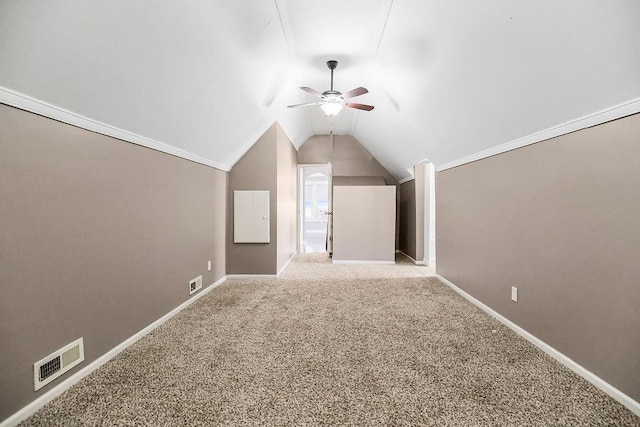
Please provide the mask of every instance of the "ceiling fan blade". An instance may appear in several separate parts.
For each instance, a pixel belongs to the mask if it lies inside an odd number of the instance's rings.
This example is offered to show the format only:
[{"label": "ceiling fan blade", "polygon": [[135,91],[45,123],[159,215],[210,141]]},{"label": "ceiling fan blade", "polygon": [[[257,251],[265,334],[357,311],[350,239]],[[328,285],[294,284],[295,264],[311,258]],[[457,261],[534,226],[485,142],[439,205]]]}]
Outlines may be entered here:
[{"label": "ceiling fan blade", "polygon": [[350,108],[368,111],[370,111],[374,109],[374,106],[364,104],[356,103],[347,103],[346,106]]},{"label": "ceiling fan blade", "polygon": [[324,98],[324,95],[321,93],[309,87],[300,87],[300,89],[313,95],[320,98]]},{"label": "ceiling fan blade", "polygon": [[293,108],[310,106],[319,105],[323,104],[323,101],[317,101],[319,102],[315,102],[305,103],[292,105],[286,106],[289,108]]},{"label": "ceiling fan blade", "polygon": [[362,95],[368,93],[367,89],[363,87],[359,87],[354,89],[353,89],[343,94],[344,99],[348,99]]}]

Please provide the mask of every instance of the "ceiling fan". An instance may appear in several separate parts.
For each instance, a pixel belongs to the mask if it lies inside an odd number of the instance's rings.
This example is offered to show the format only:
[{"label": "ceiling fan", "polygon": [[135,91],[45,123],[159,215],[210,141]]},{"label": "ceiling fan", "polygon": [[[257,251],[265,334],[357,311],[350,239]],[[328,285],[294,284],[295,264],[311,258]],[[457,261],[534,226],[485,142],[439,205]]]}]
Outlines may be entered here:
[{"label": "ceiling fan", "polygon": [[363,87],[359,87],[351,90],[343,94],[333,89],[333,73],[339,62],[335,60],[330,60],[326,63],[331,72],[331,89],[321,93],[309,87],[299,87],[304,91],[309,93],[321,99],[320,101],[293,105],[289,105],[288,108],[304,107],[309,106],[320,105],[320,107],[327,116],[335,116],[346,106],[350,108],[368,111],[374,110],[374,106],[358,103],[348,102],[349,99],[368,93],[367,89]]}]

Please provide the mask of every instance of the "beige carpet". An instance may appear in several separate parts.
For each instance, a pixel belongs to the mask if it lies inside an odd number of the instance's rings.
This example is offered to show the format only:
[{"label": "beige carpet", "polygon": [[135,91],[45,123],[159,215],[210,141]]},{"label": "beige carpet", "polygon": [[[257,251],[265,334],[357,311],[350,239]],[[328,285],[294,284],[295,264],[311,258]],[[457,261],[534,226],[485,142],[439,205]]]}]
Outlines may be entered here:
[{"label": "beige carpet", "polygon": [[324,257],[300,254],[279,279],[231,279],[110,361],[26,421],[23,425],[64,426],[87,425],[142,425],[165,426],[202,425],[448,425],[466,426],[527,425],[640,425],[639,418],[440,283],[437,279],[425,276],[429,269],[404,262],[391,266],[330,265]]}]

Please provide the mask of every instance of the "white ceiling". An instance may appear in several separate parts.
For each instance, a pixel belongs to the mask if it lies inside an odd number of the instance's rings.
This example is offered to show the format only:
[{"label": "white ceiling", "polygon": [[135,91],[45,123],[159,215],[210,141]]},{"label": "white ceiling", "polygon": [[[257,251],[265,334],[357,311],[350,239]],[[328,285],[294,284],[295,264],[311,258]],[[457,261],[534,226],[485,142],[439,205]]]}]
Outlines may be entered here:
[{"label": "white ceiling", "polygon": [[[91,119],[163,143],[230,168],[273,122],[277,119],[297,147],[313,134],[352,134],[398,178],[406,177],[408,168],[423,159],[444,164],[640,97],[640,2],[633,0],[567,0],[560,2],[496,0],[491,1],[399,0],[247,0],[191,1],[3,0],[0,4],[0,86]],[[297,87],[307,85],[321,92],[329,88],[328,59],[338,59],[334,86],[342,92],[363,85],[371,92],[356,100],[376,106],[370,113],[346,109],[333,119],[326,118],[317,107],[286,109],[288,105],[314,100]]]}]

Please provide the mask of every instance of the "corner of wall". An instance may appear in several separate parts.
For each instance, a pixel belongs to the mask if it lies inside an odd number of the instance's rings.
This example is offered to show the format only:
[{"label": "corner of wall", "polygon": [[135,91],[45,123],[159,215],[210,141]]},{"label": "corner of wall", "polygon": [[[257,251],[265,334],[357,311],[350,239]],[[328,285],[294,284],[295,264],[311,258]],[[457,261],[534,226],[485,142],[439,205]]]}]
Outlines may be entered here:
[{"label": "corner of wall", "polygon": [[[277,274],[276,252],[277,226],[277,177],[278,125],[275,121],[236,163],[228,174],[227,215],[227,254],[226,258],[227,274]],[[270,191],[270,216],[271,220],[270,229],[271,243],[237,243],[233,241],[234,214],[233,197],[234,191]]]},{"label": "corner of wall", "polygon": [[288,136],[279,124],[277,124],[277,185],[278,189],[277,212],[277,271],[280,272],[284,269],[296,251],[297,243],[297,150]]}]

